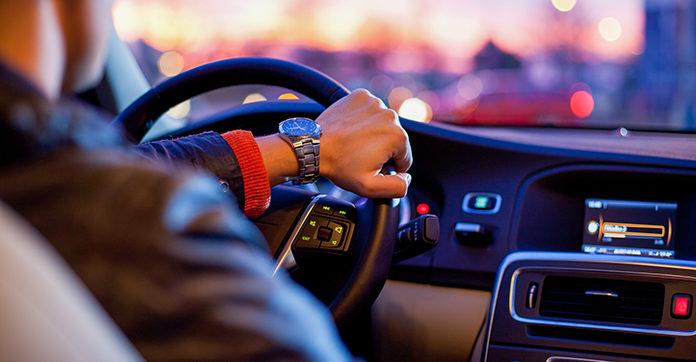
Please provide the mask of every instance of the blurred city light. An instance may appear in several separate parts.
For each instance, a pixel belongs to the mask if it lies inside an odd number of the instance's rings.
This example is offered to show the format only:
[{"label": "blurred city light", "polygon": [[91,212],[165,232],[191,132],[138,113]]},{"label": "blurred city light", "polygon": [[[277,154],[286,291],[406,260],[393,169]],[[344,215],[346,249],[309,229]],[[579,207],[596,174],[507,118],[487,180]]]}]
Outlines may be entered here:
[{"label": "blurred city light", "polygon": [[481,93],[483,89],[483,85],[480,78],[473,74],[467,74],[462,77],[457,83],[457,87],[459,95],[466,100],[470,101],[478,98]]},{"label": "blurred city light", "polygon": [[177,119],[181,119],[186,118],[189,114],[191,110],[191,100],[187,100],[171,108],[166,114],[171,117]]},{"label": "blurred city light", "polygon": [[581,90],[573,93],[570,100],[570,106],[571,110],[576,117],[581,118],[586,118],[591,114],[594,109],[594,100],[592,96],[588,91]]},{"label": "blurred city light", "polygon": [[599,32],[603,39],[610,42],[614,42],[620,38],[622,34],[622,27],[620,22],[616,18],[612,17],[605,17],[599,22],[598,27]]},{"label": "blurred city light", "polygon": [[381,96],[387,96],[393,85],[393,80],[388,76],[384,74],[379,74],[371,78],[368,84],[368,89],[376,95]]},{"label": "blurred city light", "polygon": [[243,101],[242,103],[245,104],[259,102],[266,101],[267,99],[266,97],[259,93],[252,93],[248,95],[247,95]]},{"label": "blurred city light", "polygon": [[158,67],[160,72],[165,76],[170,77],[179,74],[183,70],[184,66],[184,60],[183,56],[179,53],[175,51],[167,51],[161,55],[158,61]]},{"label": "blurred city light", "polygon": [[278,98],[278,100],[299,100],[299,98],[297,95],[288,92],[288,93],[281,94]]},{"label": "blurred city light", "polygon": [[[696,127],[696,87],[682,85],[693,71],[692,41],[696,36],[696,1],[594,0],[320,0],[114,0],[113,15],[117,34],[128,44],[151,85],[189,68],[216,60],[248,56],[274,57],[307,65],[328,74],[351,89],[366,88],[385,101],[391,109],[415,118],[464,124],[495,125],[611,126],[614,130],[628,122],[637,127]],[[266,100],[257,88],[230,87],[193,99],[187,118],[193,122],[237,104]],[[267,99],[276,99],[279,93],[268,91]]]},{"label": "blurred city light", "polygon": [[429,122],[432,112],[429,105],[422,100],[418,98],[413,97],[405,100],[400,106],[398,112],[399,116],[412,120],[419,122]]},{"label": "blurred city light", "polygon": [[552,3],[555,8],[559,11],[563,12],[567,12],[571,10],[575,7],[577,0],[551,0]]},{"label": "blurred city light", "polygon": [[392,89],[387,98],[387,102],[389,107],[395,110],[399,110],[402,104],[405,100],[413,97],[413,93],[407,88],[403,87],[397,87]]},{"label": "blurred city light", "polygon": [[439,110],[440,106],[440,100],[438,95],[434,92],[426,90],[427,91],[422,91],[417,94],[416,97],[422,100],[429,105],[433,114],[437,112]]}]

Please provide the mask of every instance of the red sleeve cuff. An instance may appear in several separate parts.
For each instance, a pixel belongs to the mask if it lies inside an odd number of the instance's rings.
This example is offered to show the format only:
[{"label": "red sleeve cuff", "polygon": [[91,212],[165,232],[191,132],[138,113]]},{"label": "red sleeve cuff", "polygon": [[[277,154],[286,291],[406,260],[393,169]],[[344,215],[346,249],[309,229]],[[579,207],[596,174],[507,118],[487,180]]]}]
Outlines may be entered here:
[{"label": "red sleeve cuff", "polygon": [[244,187],[244,214],[250,218],[255,218],[260,216],[268,207],[270,203],[270,187],[267,174],[259,148],[251,132],[242,130],[234,130],[221,135],[231,147],[239,163],[243,179]]}]

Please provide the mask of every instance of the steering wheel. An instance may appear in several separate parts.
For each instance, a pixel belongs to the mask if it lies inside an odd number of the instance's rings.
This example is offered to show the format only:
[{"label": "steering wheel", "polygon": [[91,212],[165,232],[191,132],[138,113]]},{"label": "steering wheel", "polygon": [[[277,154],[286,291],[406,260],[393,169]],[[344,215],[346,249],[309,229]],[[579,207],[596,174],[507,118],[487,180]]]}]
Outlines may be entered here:
[{"label": "steering wheel", "polygon": [[[328,76],[311,68],[287,61],[265,58],[237,58],[214,62],[189,70],[166,80],[145,93],[122,112],[114,121],[122,126],[132,140],[139,141],[161,116],[172,107],[194,96],[223,87],[248,84],[259,84],[283,87],[304,94],[326,108],[349,93],[345,87]],[[354,240],[342,250],[351,258],[349,270],[332,295],[324,300],[328,304],[336,322],[340,326],[370,307],[380,292],[387,278],[395,243],[398,220],[398,209],[392,199],[372,199],[370,213],[352,212],[356,215],[372,215],[368,220],[355,220],[358,232],[351,232]],[[297,215],[293,221],[285,224],[287,231],[278,233],[284,237],[296,235],[307,227],[311,216],[320,207],[336,207],[326,205],[328,198],[293,188],[284,188],[298,191],[291,199],[303,198],[302,209],[292,215]],[[319,260],[320,269],[332,264],[334,259],[342,256],[334,250],[315,249],[306,260]],[[263,215],[275,215],[277,210],[286,220],[289,214],[280,212],[287,208],[287,203],[277,206],[273,196],[269,210]],[[286,253],[275,257],[285,259],[288,251],[296,250],[292,238],[280,241],[279,249]],[[350,209],[352,205],[343,205]],[[279,264],[285,260],[277,260]]]}]

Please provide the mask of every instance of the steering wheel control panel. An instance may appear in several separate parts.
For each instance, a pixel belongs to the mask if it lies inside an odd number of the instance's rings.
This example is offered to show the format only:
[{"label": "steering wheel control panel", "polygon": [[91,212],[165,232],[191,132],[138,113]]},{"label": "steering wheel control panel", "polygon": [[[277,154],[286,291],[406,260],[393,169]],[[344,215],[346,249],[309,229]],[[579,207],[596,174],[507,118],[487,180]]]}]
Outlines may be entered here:
[{"label": "steering wheel control panel", "polygon": [[337,199],[329,197],[322,197],[316,202],[312,204],[300,230],[293,242],[293,249],[310,249],[326,251],[332,251],[342,253],[347,251],[349,247],[356,219],[356,210],[353,204]]}]

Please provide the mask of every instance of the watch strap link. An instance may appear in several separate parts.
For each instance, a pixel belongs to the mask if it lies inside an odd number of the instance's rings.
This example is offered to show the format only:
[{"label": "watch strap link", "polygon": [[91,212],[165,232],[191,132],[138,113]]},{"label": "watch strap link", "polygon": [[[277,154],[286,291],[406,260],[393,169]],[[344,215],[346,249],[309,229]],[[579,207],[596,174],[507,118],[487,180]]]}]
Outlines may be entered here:
[{"label": "watch strap link", "polygon": [[319,173],[320,144],[318,140],[311,138],[304,138],[293,144],[295,152],[297,157],[299,169],[299,176],[291,181],[296,185],[300,185],[314,182],[318,179]]}]

